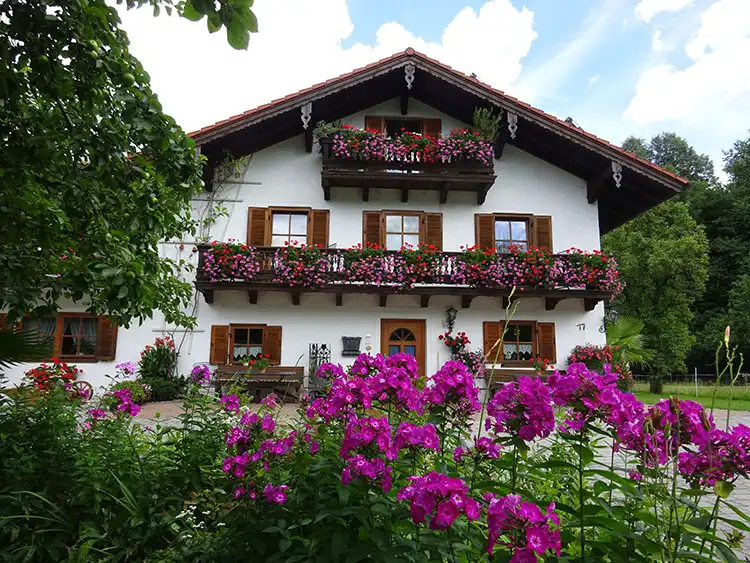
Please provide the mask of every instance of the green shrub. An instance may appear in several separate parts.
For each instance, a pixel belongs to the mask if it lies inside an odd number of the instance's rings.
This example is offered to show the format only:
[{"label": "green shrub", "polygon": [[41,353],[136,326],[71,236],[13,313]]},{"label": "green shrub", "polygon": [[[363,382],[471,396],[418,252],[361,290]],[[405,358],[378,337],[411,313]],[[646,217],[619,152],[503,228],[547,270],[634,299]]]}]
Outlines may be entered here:
[{"label": "green shrub", "polygon": [[185,377],[181,377],[159,378],[143,378],[143,383],[149,386],[151,391],[151,397],[153,401],[162,401],[173,400],[179,397],[184,392],[186,385]]},{"label": "green shrub", "polygon": [[113,392],[122,389],[129,389],[131,392],[131,401],[136,404],[141,405],[151,400],[152,394],[151,386],[141,379],[137,379],[135,380],[122,381],[113,385],[109,390]]},{"label": "green shrub", "polygon": [[138,364],[138,370],[141,377],[145,379],[153,379],[157,378],[166,379],[174,376],[177,360],[177,353],[172,339],[168,336],[156,339],[153,345],[147,345],[141,354],[141,358]]}]

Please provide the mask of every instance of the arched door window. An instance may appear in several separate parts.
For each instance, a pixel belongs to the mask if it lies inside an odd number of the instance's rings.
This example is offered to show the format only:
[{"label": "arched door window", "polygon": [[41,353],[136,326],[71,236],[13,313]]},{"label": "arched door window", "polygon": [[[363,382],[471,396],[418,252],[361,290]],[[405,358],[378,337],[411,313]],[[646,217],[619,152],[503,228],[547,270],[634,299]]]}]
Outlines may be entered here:
[{"label": "arched door window", "polygon": [[387,356],[389,356],[399,353],[405,353],[413,357],[417,360],[420,375],[424,375],[425,349],[425,321],[420,319],[416,320],[408,319],[410,320],[382,320],[381,329],[381,353]]}]

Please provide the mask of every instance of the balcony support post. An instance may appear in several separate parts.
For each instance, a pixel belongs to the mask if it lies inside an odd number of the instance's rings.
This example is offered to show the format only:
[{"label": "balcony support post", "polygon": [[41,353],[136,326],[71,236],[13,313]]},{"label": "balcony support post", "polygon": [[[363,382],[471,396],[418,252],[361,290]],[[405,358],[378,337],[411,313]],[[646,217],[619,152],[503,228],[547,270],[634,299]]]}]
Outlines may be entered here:
[{"label": "balcony support post", "polygon": [[291,297],[293,305],[298,306],[300,305],[300,298],[301,292],[299,291],[294,291],[292,292],[291,293]]},{"label": "balcony support post", "polygon": [[449,189],[449,184],[446,182],[444,182],[440,184],[439,193],[440,194],[439,198],[440,204],[446,204],[447,202],[448,193]]},{"label": "balcony support post", "polygon": [[248,294],[249,302],[252,304],[257,304],[258,302],[258,294],[259,292],[255,290],[250,290],[246,293]]},{"label": "balcony support post", "polygon": [[422,294],[420,298],[420,304],[421,308],[427,308],[429,304],[430,298],[431,296],[428,294]]},{"label": "balcony support post", "polygon": [[370,198],[370,189],[367,185],[362,188],[362,201],[365,202],[369,202]]},{"label": "balcony support post", "polygon": [[386,307],[387,303],[388,294],[384,293],[379,295],[379,306],[382,307]]},{"label": "balcony support post", "polygon": [[335,294],[335,300],[336,306],[340,306],[339,307],[343,305],[343,292],[339,292]]},{"label": "balcony support post", "polygon": [[405,187],[401,189],[401,201],[402,203],[406,203],[408,202],[409,194],[409,187]]}]

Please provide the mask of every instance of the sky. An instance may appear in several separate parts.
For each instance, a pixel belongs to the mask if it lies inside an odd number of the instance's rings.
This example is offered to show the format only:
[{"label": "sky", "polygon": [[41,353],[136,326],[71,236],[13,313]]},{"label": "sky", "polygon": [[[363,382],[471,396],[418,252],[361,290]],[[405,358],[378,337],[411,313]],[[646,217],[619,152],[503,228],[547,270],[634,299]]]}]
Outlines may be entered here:
[{"label": "sky", "polygon": [[561,118],[572,117],[582,128],[619,145],[629,134],[647,138],[667,130],[686,138],[698,151],[713,158],[718,172],[722,166],[722,153],[738,139],[750,137],[750,0],[255,0],[254,9],[260,26],[246,51],[235,51],[228,45],[224,31],[209,35],[205,24],[163,15],[155,19],[148,8],[120,12],[133,53],[143,64],[164,108],[189,132],[411,47],[455,68]]}]

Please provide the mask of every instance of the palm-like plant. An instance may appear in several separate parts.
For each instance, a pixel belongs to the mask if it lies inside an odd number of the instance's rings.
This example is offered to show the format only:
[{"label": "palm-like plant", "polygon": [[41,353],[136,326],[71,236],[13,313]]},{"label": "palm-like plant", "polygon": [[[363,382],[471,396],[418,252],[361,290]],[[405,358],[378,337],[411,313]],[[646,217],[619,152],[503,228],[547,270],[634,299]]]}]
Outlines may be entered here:
[{"label": "palm-like plant", "polygon": [[612,348],[613,362],[620,364],[629,372],[631,365],[638,365],[644,367],[648,367],[654,356],[654,350],[646,347],[643,332],[644,322],[637,318],[623,315],[607,326],[606,336],[608,345]]},{"label": "palm-like plant", "polygon": [[40,338],[36,333],[25,331],[6,330],[0,329],[0,370],[25,362],[29,362],[42,361],[48,359],[52,356],[52,344],[49,338]]}]

